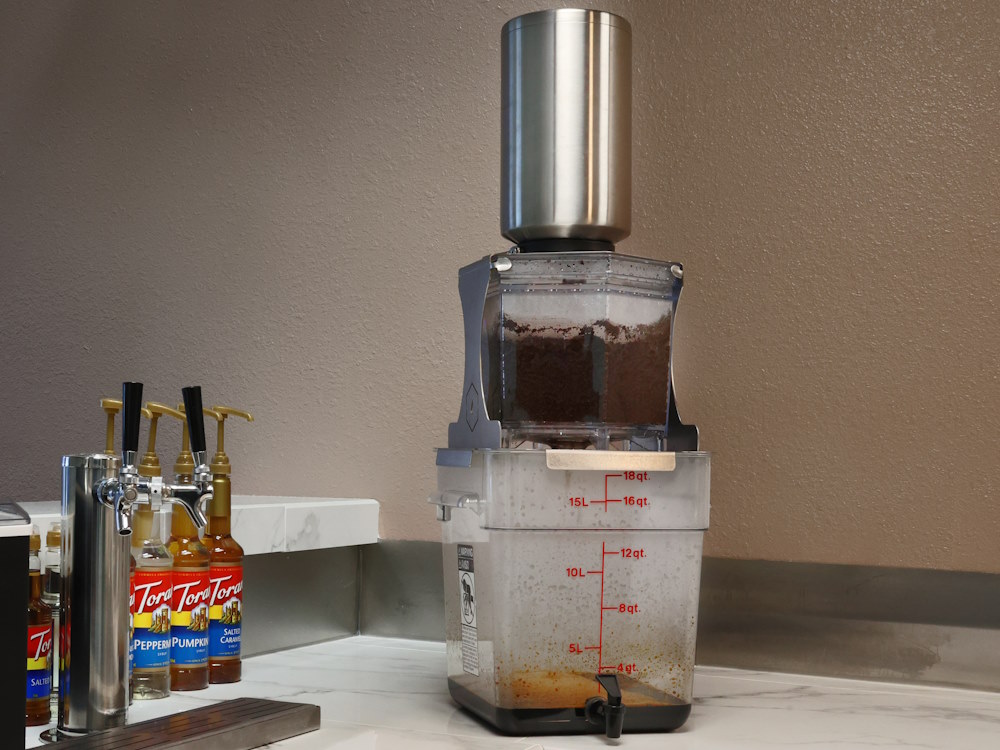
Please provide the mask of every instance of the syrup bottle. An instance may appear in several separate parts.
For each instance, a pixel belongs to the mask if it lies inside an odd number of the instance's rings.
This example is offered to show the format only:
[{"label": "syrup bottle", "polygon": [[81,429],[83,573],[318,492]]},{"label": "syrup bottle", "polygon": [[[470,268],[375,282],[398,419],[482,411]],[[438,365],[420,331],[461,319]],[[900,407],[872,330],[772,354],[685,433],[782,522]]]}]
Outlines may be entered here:
[{"label": "syrup bottle", "polygon": [[[161,524],[166,513],[155,510],[147,504],[136,505],[131,539],[132,555],[135,564],[133,604],[131,610],[133,618],[133,692],[136,699],[159,699],[170,695],[172,576],[173,560],[163,540]],[[147,451],[143,454],[137,472],[146,478],[161,477],[160,462],[155,450],[158,418],[166,413],[184,421],[182,413],[162,404],[148,402],[142,412],[150,419]]]},{"label": "syrup bottle", "polygon": [[[173,592],[171,622],[171,687],[175,692],[208,688],[209,680],[208,653],[208,634],[210,586],[209,574],[211,558],[208,550],[200,540],[198,529],[182,509],[172,508],[171,513],[171,533],[167,546],[173,560]],[[193,481],[194,459],[190,449],[188,430],[182,433],[182,448],[173,468],[178,484]],[[205,408],[205,414],[216,419],[220,417],[214,412]]]},{"label": "syrup bottle", "polygon": [[218,414],[217,449],[212,459],[211,468],[213,475],[213,499],[209,502],[208,525],[202,539],[211,556],[210,576],[212,591],[210,606],[209,643],[210,683],[237,683],[241,678],[241,636],[243,609],[243,548],[231,537],[231,465],[224,448],[225,421],[228,416],[238,416],[252,423],[253,417],[247,412],[223,406],[213,406],[211,410]]},{"label": "syrup bottle", "polygon": [[50,693],[52,710],[57,712],[58,700],[58,687],[59,667],[57,656],[60,652],[59,642],[60,630],[59,610],[61,582],[61,521],[51,522],[45,538],[45,557],[42,600],[49,606],[53,619],[53,624],[52,628],[53,640],[50,657],[52,677]]},{"label": "syrup bottle", "polygon": [[155,512],[147,506],[137,508],[134,516],[132,540],[132,556],[135,564],[133,609],[133,694],[137,700],[166,698],[170,693],[172,574],[173,560],[161,536],[161,524],[165,514],[163,510]]},{"label": "syrup bottle", "polygon": [[50,704],[52,661],[52,631],[53,621],[51,609],[42,599],[43,584],[40,557],[41,539],[37,529],[33,528],[29,543],[29,600],[27,610],[28,623],[26,705],[25,719],[26,726],[36,726],[48,724],[51,720],[51,708]]}]

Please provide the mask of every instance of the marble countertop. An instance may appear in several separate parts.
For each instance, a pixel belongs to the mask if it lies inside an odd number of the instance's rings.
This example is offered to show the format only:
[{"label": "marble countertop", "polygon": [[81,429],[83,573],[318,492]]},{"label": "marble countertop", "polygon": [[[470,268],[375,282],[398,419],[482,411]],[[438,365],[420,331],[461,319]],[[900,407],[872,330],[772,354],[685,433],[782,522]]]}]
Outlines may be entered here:
[{"label": "marble countertop", "polygon": [[[901,748],[975,750],[996,747],[1000,739],[1000,694],[921,686],[915,686],[713,668],[697,668],[695,682],[695,706],[686,726],[671,735],[627,735],[613,743],[598,735],[567,737],[503,737],[490,731],[450,701],[445,684],[445,652],[441,643],[360,636],[256,657],[244,661],[244,682],[137,704],[129,709],[129,720],[135,722],[235,697],[260,697],[319,704],[323,723],[318,731],[267,746],[284,750],[413,750],[449,748],[473,750],[542,750],[616,746],[641,750],[746,750],[768,748]],[[37,746],[39,729],[29,729],[27,748]]]},{"label": "marble countertop", "polygon": [[[234,495],[232,499],[232,535],[241,545],[247,555],[299,551],[376,543],[378,539],[379,503],[372,499],[259,496]],[[33,523],[38,526],[43,538],[51,523],[60,521],[60,502],[22,502],[22,507],[30,514]]]}]

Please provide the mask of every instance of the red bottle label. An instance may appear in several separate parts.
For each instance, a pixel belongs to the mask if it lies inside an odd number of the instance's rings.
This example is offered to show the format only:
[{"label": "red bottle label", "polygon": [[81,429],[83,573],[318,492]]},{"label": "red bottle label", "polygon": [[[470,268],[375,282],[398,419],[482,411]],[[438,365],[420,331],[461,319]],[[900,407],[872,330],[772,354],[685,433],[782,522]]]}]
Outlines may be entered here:
[{"label": "red bottle label", "polygon": [[162,613],[166,609],[169,618],[169,613],[173,598],[171,570],[137,570],[134,579],[133,607],[132,609],[133,615],[154,614]]},{"label": "red bottle label", "polygon": [[209,571],[187,571],[176,568],[173,572],[173,588],[171,622],[171,664],[188,667],[203,666],[207,665],[208,655],[209,602],[211,593]]},{"label": "red bottle label", "polygon": [[132,614],[134,623],[133,646],[135,669],[156,669],[168,666],[170,656],[171,636],[172,575],[170,569],[162,570],[137,570],[135,574],[135,593]]},{"label": "red bottle label", "polygon": [[239,658],[241,649],[241,626],[243,610],[243,565],[238,564],[216,564],[211,567],[210,575],[212,592],[210,610],[209,649],[210,656],[216,658]]},{"label": "red bottle label", "polygon": [[26,696],[28,700],[41,699],[46,699],[50,696],[51,685],[52,624],[42,625],[29,625],[28,629],[27,650],[27,673]]}]

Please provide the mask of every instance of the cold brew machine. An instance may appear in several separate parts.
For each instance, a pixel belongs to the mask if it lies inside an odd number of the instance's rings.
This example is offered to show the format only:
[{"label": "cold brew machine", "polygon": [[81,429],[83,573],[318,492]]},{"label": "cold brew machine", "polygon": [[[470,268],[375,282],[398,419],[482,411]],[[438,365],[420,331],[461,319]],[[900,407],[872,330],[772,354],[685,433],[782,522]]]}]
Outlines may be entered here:
[{"label": "cold brew machine", "polygon": [[690,713],[703,533],[708,524],[710,456],[698,450],[697,429],[681,423],[674,403],[671,362],[674,315],[684,281],[681,264],[617,254],[613,244],[629,235],[631,226],[631,28],[626,20],[604,11],[561,9],[528,14],[509,21],[502,30],[502,235],[516,244],[509,252],[486,257],[459,270],[459,287],[465,326],[465,371],[460,414],[448,432],[448,448],[437,450],[438,490],[431,498],[443,528],[448,684],[454,700],[503,732],[518,734],[669,731],[682,725]]}]

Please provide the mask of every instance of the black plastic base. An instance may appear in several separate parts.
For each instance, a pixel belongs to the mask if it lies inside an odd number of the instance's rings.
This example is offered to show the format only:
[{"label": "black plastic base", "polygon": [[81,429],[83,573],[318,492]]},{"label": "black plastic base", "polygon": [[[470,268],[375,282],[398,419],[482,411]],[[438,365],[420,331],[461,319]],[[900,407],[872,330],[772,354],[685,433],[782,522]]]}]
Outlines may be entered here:
[{"label": "black plastic base", "polygon": [[[503,733],[513,735],[590,734],[603,733],[604,728],[588,721],[584,715],[584,707],[553,709],[506,709],[495,707],[449,678],[448,683],[451,696],[458,704]],[[669,732],[681,727],[690,716],[691,704],[673,706],[627,706],[624,723],[624,733]],[[598,691],[595,684],[595,696]]]}]

